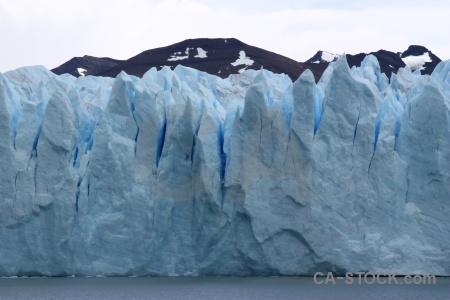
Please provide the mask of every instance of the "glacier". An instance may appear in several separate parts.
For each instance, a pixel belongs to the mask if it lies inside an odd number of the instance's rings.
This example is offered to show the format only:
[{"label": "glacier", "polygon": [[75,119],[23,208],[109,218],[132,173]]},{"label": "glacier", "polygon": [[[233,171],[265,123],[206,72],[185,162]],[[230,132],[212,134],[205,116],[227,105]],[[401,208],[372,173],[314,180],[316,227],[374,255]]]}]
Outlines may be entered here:
[{"label": "glacier", "polygon": [[429,77],[405,67],[389,79],[382,73],[375,57],[368,55],[359,67],[349,68],[344,55],[330,65],[317,84],[308,69],[293,83],[288,76],[263,70],[248,70],[224,79],[185,67],[151,69],[141,78],[121,73],[116,78],[57,76],[41,66],[26,67],[0,74],[0,276],[103,276],[312,275],[318,271],[339,273],[363,271],[420,274],[450,275],[450,61],[442,61]]}]

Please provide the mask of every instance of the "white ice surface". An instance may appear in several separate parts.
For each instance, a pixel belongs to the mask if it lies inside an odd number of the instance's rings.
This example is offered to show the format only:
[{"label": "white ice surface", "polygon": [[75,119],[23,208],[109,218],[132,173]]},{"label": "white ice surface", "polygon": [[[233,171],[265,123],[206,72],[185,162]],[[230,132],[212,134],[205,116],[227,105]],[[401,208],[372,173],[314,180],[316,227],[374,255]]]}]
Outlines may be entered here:
[{"label": "white ice surface", "polygon": [[426,62],[430,62],[432,61],[430,55],[429,57],[429,52],[425,52],[423,55],[417,56],[412,56],[402,57],[403,62],[412,70],[423,70],[425,69],[424,65]]},{"label": "white ice surface", "polygon": [[185,54],[187,55],[182,56],[178,56],[181,55],[181,52],[175,52],[174,55],[173,55],[166,60],[169,61],[175,61],[187,59],[189,58],[189,48],[186,48]]},{"label": "white ice surface", "polygon": [[339,57],[341,56],[337,54],[328,53],[330,52],[323,51],[322,54],[321,58],[322,60],[327,62],[331,62],[333,61]]},{"label": "white ice surface", "polygon": [[203,50],[202,48],[198,47],[197,50],[198,54],[193,57],[200,58],[207,58],[207,51]]},{"label": "white ice surface", "polygon": [[78,71],[79,75],[84,76],[86,76],[87,72],[87,70],[82,68],[77,68],[77,73]]},{"label": "white ice surface", "polygon": [[253,65],[254,61],[255,60],[250,59],[250,57],[246,57],[245,51],[241,50],[239,53],[239,58],[234,62],[230,64],[234,66],[242,65],[246,65],[248,66]]}]

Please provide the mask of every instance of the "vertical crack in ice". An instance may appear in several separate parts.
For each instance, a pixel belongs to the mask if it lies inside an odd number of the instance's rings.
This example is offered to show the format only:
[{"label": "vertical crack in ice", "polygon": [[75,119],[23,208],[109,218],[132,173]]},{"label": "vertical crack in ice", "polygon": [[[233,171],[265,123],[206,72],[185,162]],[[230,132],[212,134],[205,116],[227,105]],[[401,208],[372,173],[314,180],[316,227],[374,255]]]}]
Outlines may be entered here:
[{"label": "vertical crack in ice", "polygon": [[75,146],[75,149],[73,157],[73,162],[72,166],[75,168],[77,165],[78,152],[79,150],[78,151],[78,146]]},{"label": "vertical crack in ice", "polygon": [[396,121],[394,137],[395,141],[394,139],[394,151],[397,151],[397,143],[399,135],[401,128],[401,123],[400,121]]},{"label": "vertical crack in ice", "polygon": [[368,171],[368,176],[370,173],[371,165],[375,154],[375,150],[372,154],[369,164]]},{"label": "vertical crack in ice", "polygon": [[160,159],[161,157],[165,141],[166,130],[167,122],[166,113],[166,109],[164,106],[164,115],[163,126],[159,129],[158,136],[157,146],[156,161],[156,166],[158,169]]},{"label": "vertical crack in ice", "polygon": [[353,138],[353,147],[355,142],[357,131],[358,125],[360,118],[360,108],[358,111],[358,116],[355,126]]},{"label": "vertical crack in ice", "polygon": [[89,138],[86,143],[85,145],[85,149],[84,154],[88,153],[87,152],[92,150],[93,142],[93,128],[95,128],[95,125],[94,125],[91,131]]},{"label": "vertical crack in ice", "polygon": [[37,150],[37,146],[40,136],[42,128],[43,123],[42,121],[39,127],[35,138],[33,142],[33,146],[32,150]]},{"label": "vertical crack in ice", "polygon": [[377,117],[375,125],[375,138],[374,142],[373,151],[375,152],[376,150],[379,134],[382,116],[382,112],[381,110]]},{"label": "vertical crack in ice", "polygon": [[129,95],[129,100],[131,112],[136,128],[136,135],[134,139],[135,143],[134,144],[134,154],[136,158],[137,147],[137,143],[140,127],[139,129],[138,123],[136,119],[135,112],[135,105],[134,101],[136,96],[135,86],[133,83],[130,88]]},{"label": "vertical crack in ice", "polygon": [[80,186],[82,182],[83,178],[84,177],[79,177],[79,179],[77,185],[76,198],[75,205],[75,209],[78,214],[78,209],[79,209],[78,205],[80,193]]},{"label": "vertical crack in ice", "polygon": [[226,161],[227,159],[226,154],[224,151],[224,131],[222,122],[220,122],[218,130],[218,136],[220,161],[220,178],[223,185],[224,182],[226,165]]},{"label": "vertical crack in ice", "polygon": [[16,200],[17,198],[17,180],[19,172],[18,170],[15,176],[14,183],[14,188],[15,194],[14,192],[13,206],[12,206],[14,210]]},{"label": "vertical crack in ice", "polygon": [[192,140],[191,154],[190,155],[191,171],[192,171],[194,164],[193,159],[194,161],[194,155],[195,151],[196,143],[197,136],[195,135],[193,135]]},{"label": "vertical crack in ice", "polygon": [[412,104],[410,100],[407,105],[408,105],[408,119],[412,118],[411,117],[411,110]]},{"label": "vertical crack in ice", "polygon": [[323,109],[322,104],[322,100],[319,96],[317,89],[314,93],[314,105],[313,109],[314,115],[314,134],[313,141],[315,136],[321,121],[323,111],[321,110]]},{"label": "vertical crack in ice", "polygon": [[134,142],[135,140],[134,147],[134,155],[136,158],[137,148],[137,143],[140,129],[141,128],[137,127],[137,131],[136,136]]},{"label": "vertical crack in ice", "polygon": [[[191,171],[194,165],[194,157],[195,151],[198,135],[200,129],[201,123],[203,116],[203,109],[204,111],[203,105],[202,105],[198,119],[194,124],[195,125],[191,150],[190,158],[191,166]],[[193,106],[192,101],[188,96],[188,102],[189,108],[188,106],[189,112],[189,118],[193,120]]]},{"label": "vertical crack in ice", "polygon": [[35,159],[34,164],[33,177],[34,189],[33,206],[33,207],[35,206],[35,202],[37,191],[37,184],[36,180],[37,174],[38,161],[37,150],[35,147],[32,151],[32,155],[30,159],[30,160],[34,158]]}]

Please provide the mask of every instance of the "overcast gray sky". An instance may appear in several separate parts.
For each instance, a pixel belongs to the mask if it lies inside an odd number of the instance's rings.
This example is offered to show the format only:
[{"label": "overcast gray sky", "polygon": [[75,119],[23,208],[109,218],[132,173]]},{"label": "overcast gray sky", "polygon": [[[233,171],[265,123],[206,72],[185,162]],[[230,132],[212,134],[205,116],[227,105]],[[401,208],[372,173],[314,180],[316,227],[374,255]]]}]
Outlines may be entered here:
[{"label": "overcast gray sky", "polygon": [[325,50],[334,53],[350,53],[369,52],[384,49],[397,52],[406,50],[410,44],[419,44],[425,46],[442,59],[450,59],[449,25],[450,1],[382,0],[363,1],[351,0],[332,1],[306,0],[164,0],[0,0],[0,73],[23,66],[43,65],[50,69],[58,66],[73,57],[87,55],[126,59],[148,49],[165,46],[190,38],[226,38],[235,37],[248,44],[278,53],[299,61],[305,61],[319,50]]}]

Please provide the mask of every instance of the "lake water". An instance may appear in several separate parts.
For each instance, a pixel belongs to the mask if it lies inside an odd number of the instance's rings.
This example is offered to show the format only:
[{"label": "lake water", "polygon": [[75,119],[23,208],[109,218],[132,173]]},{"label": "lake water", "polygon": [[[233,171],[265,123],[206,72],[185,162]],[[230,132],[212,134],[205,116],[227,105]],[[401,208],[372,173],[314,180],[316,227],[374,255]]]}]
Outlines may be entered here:
[{"label": "lake water", "polygon": [[450,299],[450,278],[437,278],[435,285],[383,285],[375,284],[371,285],[354,283],[350,285],[338,281],[336,284],[316,285],[311,277],[243,277],[155,277],[133,278],[76,278],[0,278],[0,299],[141,299],[215,299],[219,300],[230,299],[370,299]]}]

